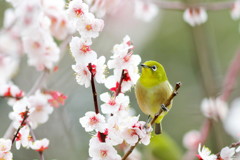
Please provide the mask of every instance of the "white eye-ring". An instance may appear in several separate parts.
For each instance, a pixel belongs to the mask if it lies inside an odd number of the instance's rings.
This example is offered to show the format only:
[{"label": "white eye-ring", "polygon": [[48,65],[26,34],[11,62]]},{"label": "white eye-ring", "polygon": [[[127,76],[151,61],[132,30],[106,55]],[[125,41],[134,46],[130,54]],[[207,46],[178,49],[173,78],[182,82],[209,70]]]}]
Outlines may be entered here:
[{"label": "white eye-ring", "polygon": [[151,67],[153,71],[156,71],[157,69],[157,65],[156,67],[155,65]]}]

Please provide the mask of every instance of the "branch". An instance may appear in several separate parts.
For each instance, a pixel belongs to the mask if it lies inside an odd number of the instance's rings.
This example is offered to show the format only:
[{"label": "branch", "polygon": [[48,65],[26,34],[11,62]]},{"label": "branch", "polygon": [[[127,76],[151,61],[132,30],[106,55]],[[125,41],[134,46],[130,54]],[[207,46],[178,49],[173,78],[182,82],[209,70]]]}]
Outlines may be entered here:
[{"label": "branch", "polygon": [[[178,90],[181,86],[182,85],[181,82],[177,82],[173,91],[171,95],[163,104],[164,105],[167,107],[168,107],[173,99],[177,94],[179,92],[177,92]],[[122,160],[126,160],[127,157],[131,154],[134,149],[138,144],[140,142],[141,138],[139,136],[138,140],[135,145],[130,147],[129,149],[125,154],[122,159]],[[151,121],[149,124],[152,126],[156,120],[161,114],[163,111],[161,107],[159,111]]]},{"label": "branch", "polygon": [[235,84],[236,84],[236,79],[239,73],[240,69],[240,62],[239,64],[240,58],[240,50],[238,50],[230,65],[224,80],[223,87],[221,88],[223,88],[221,96],[220,95],[221,100],[226,101],[227,101],[233,89]]},{"label": "branch", "polygon": [[25,123],[27,118],[29,117],[28,112],[29,114],[29,110],[27,106],[26,109],[26,110],[23,114],[23,119],[15,134],[12,140],[12,145],[14,143],[21,129],[26,123]]},{"label": "branch", "polygon": [[99,112],[99,109],[97,97],[96,86],[95,88],[94,78],[95,74],[94,76],[92,69],[93,71],[92,66],[92,65],[90,62],[88,65],[88,68],[91,74],[91,85],[93,97],[95,110],[96,114],[100,113]]},{"label": "branch", "polygon": [[[182,85],[181,82],[177,82],[175,86],[175,88],[170,96],[165,102],[165,103],[162,104],[166,107],[168,107],[171,103],[172,99],[179,93],[177,92],[178,90],[181,86]],[[158,113],[157,113],[151,121],[150,123],[151,125],[152,126],[156,120],[161,114],[163,111],[160,107],[160,109]]]},{"label": "branch", "polygon": [[116,95],[117,97],[120,92],[121,94],[121,87],[123,80],[125,76],[125,70],[123,69],[121,74],[121,78],[120,79],[118,88],[117,88],[114,96],[116,97]]},{"label": "branch", "polygon": [[181,2],[166,1],[152,0],[150,0],[154,3],[160,8],[162,9],[177,10],[186,10],[187,8],[196,7],[202,7],[206,9],[207,10],[215,10],[232,9],[233,7],[235,2],[234,1],[226,2],[218,2],[202,3],[189,3],[189,4]]}]

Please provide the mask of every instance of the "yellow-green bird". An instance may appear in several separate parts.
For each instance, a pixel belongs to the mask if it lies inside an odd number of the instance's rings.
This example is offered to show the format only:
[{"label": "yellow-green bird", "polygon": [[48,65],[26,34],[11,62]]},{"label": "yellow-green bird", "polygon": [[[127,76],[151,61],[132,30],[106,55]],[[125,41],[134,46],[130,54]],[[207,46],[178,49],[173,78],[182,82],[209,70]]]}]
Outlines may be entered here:
[{"label": "yellow-green bird", "polygon": [[[173,89],[171,85],[168,80],[166,73],[163,66],[159,63],[155,61],[146,61],[145,63],[141,64],[142,70],[142,71],[141,75],[136,84],[135,92],[138,104],[143,113],[149,115],[153,118],[158,111],[159,111],[162,106],[165,111],[156,119],[155,124],[155,134],[161,134],[161,125],[160,125],[163,118],[167,113],[167,111],[166,113],[167,108],[161,105],[169,98],[172,93]],[[171,107],[172,105],[172,101],[171,103],[168,107],[168,111]]]}]

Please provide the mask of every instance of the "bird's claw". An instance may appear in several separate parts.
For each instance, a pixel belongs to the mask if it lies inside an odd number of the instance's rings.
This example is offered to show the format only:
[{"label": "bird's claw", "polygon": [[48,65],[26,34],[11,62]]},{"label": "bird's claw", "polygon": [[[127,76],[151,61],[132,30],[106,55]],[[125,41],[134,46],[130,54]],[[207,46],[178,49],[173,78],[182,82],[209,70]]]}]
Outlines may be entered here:
[{"label": "bird's claw", "polygon": [[161,108],[164,112],[168,112],[170,110],[163,104],[162,103]]}]

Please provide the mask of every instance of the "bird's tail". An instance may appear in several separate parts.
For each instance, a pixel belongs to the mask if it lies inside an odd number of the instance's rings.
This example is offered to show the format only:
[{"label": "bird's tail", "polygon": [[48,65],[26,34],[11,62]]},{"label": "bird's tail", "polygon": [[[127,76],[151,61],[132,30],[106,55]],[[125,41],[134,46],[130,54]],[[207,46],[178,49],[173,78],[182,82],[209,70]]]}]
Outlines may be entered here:
[{"label": "bird's tail", "polygon": [[162,133],[162,128],[161,123],[155,123],[155,134],[158,135]]}]

